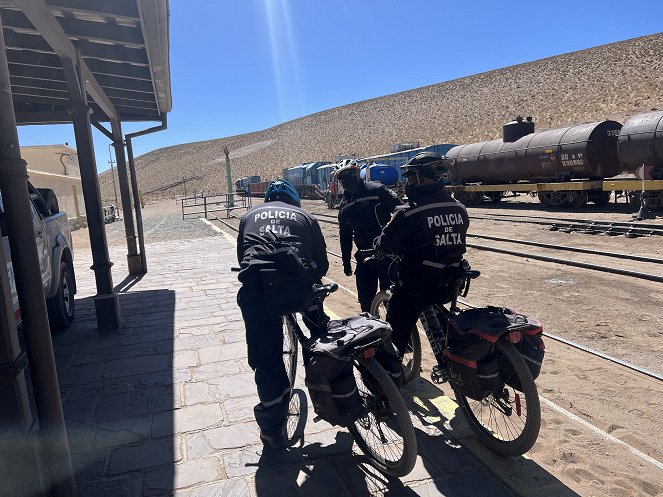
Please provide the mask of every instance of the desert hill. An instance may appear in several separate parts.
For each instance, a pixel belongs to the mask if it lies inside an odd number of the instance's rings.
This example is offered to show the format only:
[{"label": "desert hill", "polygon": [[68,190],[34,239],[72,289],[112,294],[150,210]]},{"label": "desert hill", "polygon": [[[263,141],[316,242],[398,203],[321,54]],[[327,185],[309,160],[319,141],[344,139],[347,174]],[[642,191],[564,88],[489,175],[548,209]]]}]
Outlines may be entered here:
[{"label": "desert hill", "polygon": [[[152,151],[137,158],[136,165],[140,189],[147,194],[169,196],[183,194],[182,178],[187,178],[187,191],[223,191],[226,187],[223,145],[230,149],[233,178],[257,174],[264,178],[280,176],[282,169],[303,162],[334,159],[337,154],[354,153],[359,157],[388,153],[390,144],[417,140],[423,145],[438,143],[466,143],[499,137],[502,124],[518,115],[534,115],[538,130],[578,123],[612,119],[622,122],[632,114],[663,108],[663,33],[651,35],[539,60],[326,110],[287,122],[262,131],[205,141],[171,146]],[[109,171],[100,175],[102,197],[110,200],[112,190]]]}]

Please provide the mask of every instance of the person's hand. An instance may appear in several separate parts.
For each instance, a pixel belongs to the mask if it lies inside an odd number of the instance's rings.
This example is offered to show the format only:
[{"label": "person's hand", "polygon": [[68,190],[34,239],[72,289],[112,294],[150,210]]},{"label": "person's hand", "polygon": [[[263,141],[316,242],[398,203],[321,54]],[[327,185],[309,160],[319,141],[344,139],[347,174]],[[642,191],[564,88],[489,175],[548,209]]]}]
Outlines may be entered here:
[{"label": "person's hand", "polygon": [[347,276],[352,276],[353,272],[351,264],[348,262],[349,263],[344,263],[343,266],[344,274]]}]

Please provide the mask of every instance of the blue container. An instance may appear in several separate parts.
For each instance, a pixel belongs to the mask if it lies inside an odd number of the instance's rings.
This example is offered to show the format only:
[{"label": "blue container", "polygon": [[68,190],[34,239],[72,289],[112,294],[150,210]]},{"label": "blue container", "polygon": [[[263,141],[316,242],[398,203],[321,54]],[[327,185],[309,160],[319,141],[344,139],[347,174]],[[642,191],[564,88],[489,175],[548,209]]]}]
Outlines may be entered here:
[{"label": "blue container", "polygon": [[[367,176],[369,181],[376,181],[389,186],[394,185],[398,182],[400,175],[400,171],[394,166],[383,164],[373,164],[367,168],[363,168],[360,174],[364,180]],[[366,172],[368,168],[368,173]]]}]

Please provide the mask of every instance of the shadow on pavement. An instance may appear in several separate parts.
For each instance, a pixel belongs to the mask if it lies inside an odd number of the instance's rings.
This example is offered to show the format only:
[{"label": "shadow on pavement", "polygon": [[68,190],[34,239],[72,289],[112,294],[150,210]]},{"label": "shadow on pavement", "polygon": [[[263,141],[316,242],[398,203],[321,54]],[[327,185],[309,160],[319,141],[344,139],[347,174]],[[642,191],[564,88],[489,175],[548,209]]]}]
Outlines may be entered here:
[{"label": "shadow on pavement", "polygon": [[181,457],[174,441],[173,410],[177,401],[174,392],[174,334],[175,292],[164,289],[126,293],[119,295],[123,326],[119,330],[101,332],[97,329],[93,298],[76,299],[76,319],[70,329],[52,334],[69,443],[79,495],[169,495],[173,493],[174,464]]},{"label": "shadow on pavement", "polygon": [[536,495],[550,495],[557,497],[578,497],[580,496],[531,459],[523,457],[510,458],[499,456],[486,447],[473,435],[461,407],[456,405],[453,400],[445,399],[455,406],[454,416],[449,419],[435,406],[434,399],[439,399],[443,393],[440,389],[430,382],[420,378],[416,383],[416,388],[409,387],[403,391],[408,406],[425,431],[417,430],[419,453],[428,472],[434,475],[434,481],[438,492],[446,496],[459,495],[487,496]]}]

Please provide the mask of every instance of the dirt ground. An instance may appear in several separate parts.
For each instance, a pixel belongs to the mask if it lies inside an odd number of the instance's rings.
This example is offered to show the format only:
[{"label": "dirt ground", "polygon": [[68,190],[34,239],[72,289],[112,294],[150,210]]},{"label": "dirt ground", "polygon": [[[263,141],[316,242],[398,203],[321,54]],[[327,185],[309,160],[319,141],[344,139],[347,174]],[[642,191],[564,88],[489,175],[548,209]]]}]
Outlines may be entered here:
[{"label": "dirt ground", "polygon": [[[532,451],[524,458],[502,460],[473,440],[463,441],[516,490],[528,495],[571,496],[663,496],[663,435],[658,425],[663,404],[663,382],[648,377],[548,338],[542,373],[537,382],[542,402],[542,427],[540,436]],[[541,321],[546,332],[571,340],[663,375],[661,361],[663,330],[663,284],[630,277],[560,265],[470,248],[466,259],[483,274],[473,284],[467,300],[476,305],[492,304],[510,306]],[[590,248],[597,250],[643,255],[663,259],[663,238],[654,236],[636,239],[549,231],[545,226],[475,219],[493,214],[531,215],[626,222],[632,220],[630,212],[591,207],[576,211],[545,211],[529,197],[519,197],[496,206],[470,208],[470,233]],[[468,237],[468,242],[483,246],[493,245],[528,252],[663,275],[663,265],[644,263],[502,243]],[[165,235],[167,223],[186,231],[202,221],[178,219],[179,207],[171,200],[147,205],[144,211],[147,243]],[[331,257],[328,277],[347,289],[331,296],[327,302],[337,315],[357,313],[354,278],[344,276],[339,258]],[[337,226],[322,221],[321,225],[330,251],[340,253]],[[109,245],[125,244],[122,221],[106,226]],[[338,211],[328,211],[322,202],[305,201],[305,206],[323,220]],[[428,379],[434,358],[425,345],[423,378]],[[86,244],[86,229],[75,233],[76,249]],[[440,385],[442,392],[454,398],[448,386]],[[663,218],[644,222],[663,226]]]},{"label": "dirt ground", "polygon": [[[605,496],[663,495],[663,438],[658,423],[663,403],[663,383],[550,339],[546,339],[546,355],[542,373],[537,382],[542,400],[542,429],[537,443],[529,455],[532,461],[515,471],[518,465],[495,456],[477,444],[476,451],[517,489],[526,490],[556,479],[569,489],[564,495]],[[545,331],[656,372],[663,375],[661,360],[663,329],[663,284],[634,278],[469,248],[466,257],[483,275],[472,284],[467,300],[474,305],[504,305],[541,320]],[[582,210],[549,212],[542,209],[536,200],[522,196],[497,206],[470,208],[470,233],[640,255],[663,259],[662,237],[630,238],[551,231],[545,226],[475,219],[493,214],[525,215],[630,222],[633,213],[589,206]],[[662,275],[663,265],[641,263],[611,258],[468,238],[468,243],[484,246],[492,246]],[[333,258],[329,277],[355,292],[353,279],[343,275],[340,260]],[[340,254],[337,226],[321,223],[330,250]],[[429,378],[434,359],[429,347],[425,349],[423,378]],[[352,297],[346,296],[344,312],[356,312],[357,304]],[[559,485],[551,485],[550,492],[539,495],[561,495]],[[310,209],[321,214],[336,214],[317,206]],[[643,222],[663,226],[663,218]],[[451,389],[443,384],[440,389],[452,397]]]}]

